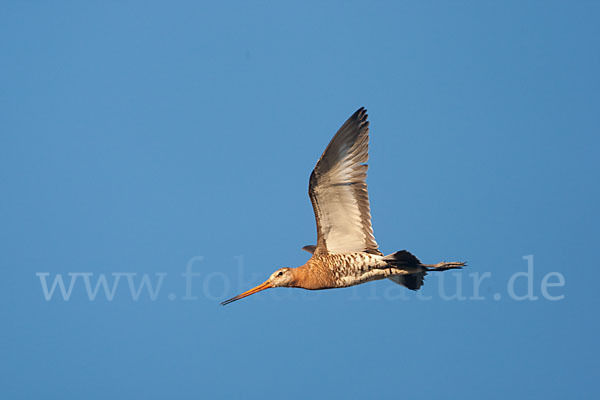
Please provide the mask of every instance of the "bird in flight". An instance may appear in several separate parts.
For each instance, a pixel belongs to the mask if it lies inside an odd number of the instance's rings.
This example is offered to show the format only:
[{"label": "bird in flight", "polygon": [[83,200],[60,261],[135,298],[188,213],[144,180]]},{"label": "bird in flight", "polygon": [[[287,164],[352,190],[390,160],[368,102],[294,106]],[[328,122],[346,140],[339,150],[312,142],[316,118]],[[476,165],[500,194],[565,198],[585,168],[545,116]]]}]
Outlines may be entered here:
[{"label": "bird in flight", "polygon": [[295,268],[279,268],[263,283],[220,304],[225,305],[269,288],[280,287],[290,287],[314,290],[348,287],[367,282],[387,278],[412,290],[417,290],[421,287],[428,272],[461,268],[467,264],[460,262],[442,262],[435,264],[425,264],[405,249],[385,256],[379,249],[373,234],[366,180],[368,153],[369,125],[366,110],[361,107],[344,123],[332,139],[321,156],[310,176],[308,191],[316,219],[317,235],[317,244],[302,247],[313,255],[303,266]]}]

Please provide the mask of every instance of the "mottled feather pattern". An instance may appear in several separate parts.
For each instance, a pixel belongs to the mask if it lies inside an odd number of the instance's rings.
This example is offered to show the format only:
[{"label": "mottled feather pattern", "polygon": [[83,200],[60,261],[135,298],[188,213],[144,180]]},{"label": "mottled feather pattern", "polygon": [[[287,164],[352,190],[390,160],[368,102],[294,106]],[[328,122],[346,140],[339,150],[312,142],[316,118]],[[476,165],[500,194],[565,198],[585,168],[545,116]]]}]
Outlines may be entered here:
[{"label": "mottled feather pattern", "polygon": [[303,266],[298,268],[300,277],[305,283],[309,281],[307,289],[324,289],[338,287],[347,287],[374,280],[384,279],[396,275],[400,275],[414,273],[422,270],[419,268],[413,267],[406,269],[401,269],[393,267],[384,260],[382,256],[363,252],[354,252],[356,253],[338,254],[315,255]]}]

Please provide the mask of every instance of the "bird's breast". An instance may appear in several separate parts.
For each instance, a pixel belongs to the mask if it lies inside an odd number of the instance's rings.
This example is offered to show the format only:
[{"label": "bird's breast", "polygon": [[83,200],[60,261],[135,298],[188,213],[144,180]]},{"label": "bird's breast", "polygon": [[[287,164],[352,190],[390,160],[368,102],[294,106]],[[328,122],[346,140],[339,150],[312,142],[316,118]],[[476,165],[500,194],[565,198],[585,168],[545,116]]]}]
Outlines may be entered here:
[{"label": "bird's breast", "polygon": [[316,289],[335,288],[351,286],[372,280],[383,278],[385,273],[382,268],[386,266],[386,262],[382,260],[382,256],[367,253],[357,252],[358,253],[338,254],[331,254],[315,256],[307,263],[307,277],[306,281],[311,287],[301,286],[310,289]]}]

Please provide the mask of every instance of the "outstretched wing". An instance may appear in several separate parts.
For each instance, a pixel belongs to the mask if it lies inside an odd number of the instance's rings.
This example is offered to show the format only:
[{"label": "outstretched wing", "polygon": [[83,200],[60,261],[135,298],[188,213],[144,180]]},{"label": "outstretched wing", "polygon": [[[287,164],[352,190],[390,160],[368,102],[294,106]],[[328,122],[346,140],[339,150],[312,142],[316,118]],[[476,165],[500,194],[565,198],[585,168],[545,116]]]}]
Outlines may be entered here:
[{"label": "outstretched wing", "polygon": [[333,138],[317,163],[311,175],[309,185],[309,194],[315,214],[317,229],[317,243],[314,254],[336,254],[354,252],[366,252],[381,255],[373,234],[366,180],[369,131],[366,110],[361,107],[345,122]]}]

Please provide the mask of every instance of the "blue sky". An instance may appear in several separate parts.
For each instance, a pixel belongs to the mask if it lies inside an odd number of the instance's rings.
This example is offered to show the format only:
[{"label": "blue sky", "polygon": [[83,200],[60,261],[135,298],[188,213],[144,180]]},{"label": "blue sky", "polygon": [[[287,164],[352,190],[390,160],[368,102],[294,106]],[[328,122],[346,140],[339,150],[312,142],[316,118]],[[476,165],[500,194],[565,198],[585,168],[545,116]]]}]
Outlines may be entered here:
[{"label": "blue sky", "polygon": [[[432,398],[597,398],[600,372],[597,311],[599,213],[600,5],[595,2],[257,2],[6,2],[0,4],[0,247],[2,319],[0,389],[3,398],[305,398],[307,394],[325,397]],[[369,187],[375,235],[385,254],[407,248],[425,262],[467,260],[470,266],[458,274],[431,275],[418,295],[386,281],[333,291],[271,290],[222,308],[219,302],[259,283],[278,267],[302,265],[309,257],[300,247],[315,242],[314,221],[306,190],[310,171],[337,128],[360,106],[368,108],[371,124]],[[511,277],[528,270],[528,256],[533,255],[531,286],[536,300],[514,300],[509,292]],[[116,287],[110,302],[102,290],[90,301],[84,279],[94,288],[101,275]],[[65,301],[58,286],[47,301],[42,285],[45,278],[49,288],[57,275],[74,288]],[[518,275],[512,288],[519,297],[527,294],[529,278]],[[154,300],[145,287],[132,299],[145,274],[155,290]],[[545,275],[548,282],[565,284],[547,288],[551,301],[541,291]],[[186,265],[194,273],[186,294]],[[473,282],[486,274],[476,295]],[[462,300],[452,297],[460,283]]]}]

